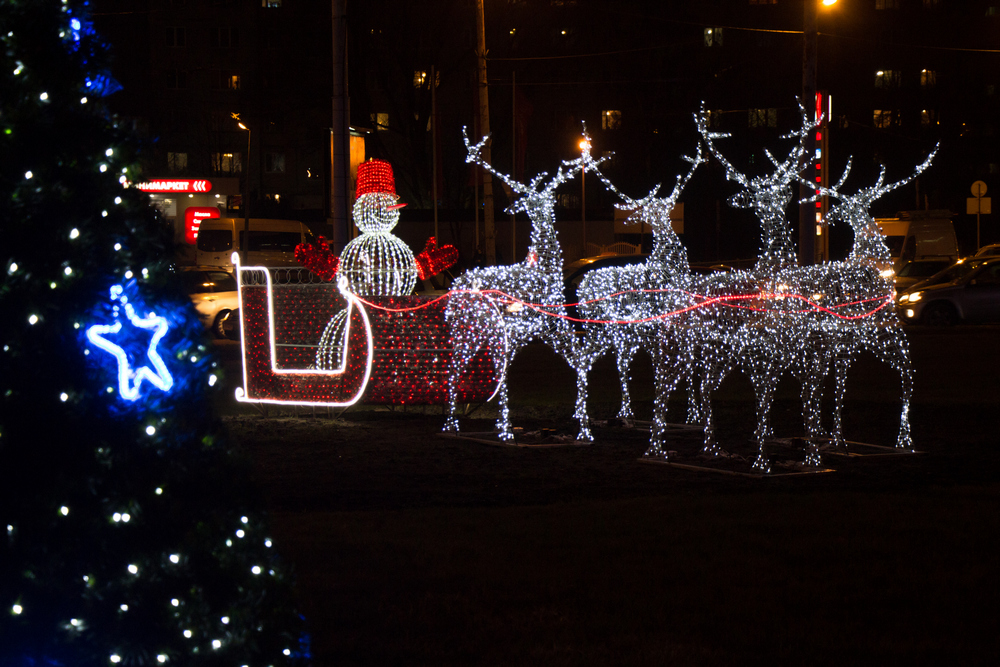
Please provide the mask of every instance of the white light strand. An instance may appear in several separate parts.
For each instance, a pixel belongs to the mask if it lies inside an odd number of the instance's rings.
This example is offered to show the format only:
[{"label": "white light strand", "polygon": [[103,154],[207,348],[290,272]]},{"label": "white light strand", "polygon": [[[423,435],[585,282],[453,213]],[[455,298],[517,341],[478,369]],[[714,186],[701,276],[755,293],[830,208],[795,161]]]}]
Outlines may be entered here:
[{"label": "white light strand", "polygon": [[[449,375],[449,411],[444,430],[458,432],[459,426],[456,411],[459,379],[476,353],[485,346],[491,351],[498,380],[499,413],[496,426],[500,439],[513,440],[507,393],[506,370],[520,349],[533,340],[545,341],[576,370],[578,390],[574,416],[579,422],[578,441],[593,440],[586,410],[586,372],[595,359],[597,352],[578,342],[572,325],[566,318],[563,278],[563,256],[555,228],[555,190],[584,169],[596,169],[599,162],[591,158],[589,137],[585,134],[580,158],[562,163],[554,177],[547,181],[548,174],[540,173],[526,186],[498,172],[480,156],[488,136],[473,146],[463,130],[468,162],[477,164],[507,184],[518,198],[507,211],[527,213],[532,225],[527,258],[519,264],[472,269],[455,280],[445,314],[452,336],[453,347],[452,366]],[[493,294],[506,294],[514,303],[499,304]],[[548,304],[544,310],[534,307],[520,307],[523,304]]]}]

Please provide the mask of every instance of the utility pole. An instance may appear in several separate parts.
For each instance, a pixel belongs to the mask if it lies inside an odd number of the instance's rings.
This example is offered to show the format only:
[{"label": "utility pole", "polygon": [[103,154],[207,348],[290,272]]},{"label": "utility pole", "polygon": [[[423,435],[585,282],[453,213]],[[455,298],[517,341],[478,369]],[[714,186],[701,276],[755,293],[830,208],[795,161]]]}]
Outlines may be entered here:
[{"label": "utility pole", "polygon": [[[816,91],[816,84],[818,27],[817,6],[820,0],[804,0],[803,5],[803,66],[801,103],[810,115],[814,114]],[[800,184],[799,191],[799,235],[799,261],[801,265],[811,265],[815,263],[815,240],[816,234],[815,203],[802,200],[812,197],[814,193],[806,184]],[[813,166],[815,159],[815,132],[809,132],[804,142],[804,156],[800,169]],[[813,170],[808,170],[804,177],[811,180],[814,178]]]},{"label": "utility pole", "polygon": [[[476,0],[477,22],[477,42],[480,130],[483,136],[490,135],[489,113],[488,88],[486,65],[485,25],[483,0]],[[493,194],[491,173],[483,170],[484,227],[484,245],[486,265],[496,265],[496,244]],[[488,140],[482,150],[482,157],[485,162],[492,164],[490,142]]]},{"label": "utility pole", "polygon": [[342,250],[349,240],[349,198],[350,132],[349,127],[350,119],[347,80],[347,0],[332,0],[332,118],[330,139],[331,149],[330,194],[330,213],[333,229],[333,245],[337,251]]}]

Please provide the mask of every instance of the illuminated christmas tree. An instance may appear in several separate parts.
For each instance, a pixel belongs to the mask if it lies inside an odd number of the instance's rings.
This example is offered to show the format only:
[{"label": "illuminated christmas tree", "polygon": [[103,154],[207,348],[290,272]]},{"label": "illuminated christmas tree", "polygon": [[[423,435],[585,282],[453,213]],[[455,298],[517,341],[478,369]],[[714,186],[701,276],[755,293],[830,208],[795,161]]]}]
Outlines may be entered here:
[{"label": "illuminated christmas tree", "polygon": [[218,377],[198,319],[169,266],[170,230],[135,189],[128,188],[141,147],[106,113],[101,98],[116,87],[105,70],[106,52],[83,13],[86,3],[74,0],[0,1],[0,91],[0,309],[0,531],[0,665],[289,665],[301,661],[300,620],[291,607],[287,574],[277,559],[255,498],[228,447],[210,408]]}]

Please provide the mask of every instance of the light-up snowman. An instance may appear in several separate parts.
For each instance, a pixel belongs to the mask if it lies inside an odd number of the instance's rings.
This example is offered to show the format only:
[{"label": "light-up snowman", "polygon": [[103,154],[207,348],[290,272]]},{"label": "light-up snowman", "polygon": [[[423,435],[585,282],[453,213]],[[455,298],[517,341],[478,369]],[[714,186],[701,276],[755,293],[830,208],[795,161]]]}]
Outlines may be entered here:
[{"label": "light-up snowman", "polygon": [[[399,221],[399,209],[404,206],[396,193],[392,166],[387,162],[373,158],[359,165],[357,181],[356,198],[353,209],[354,220],[361,234],[347,244],[341,254],[337,275],[347,280],[347,290],[359,296],[406,296],[412,294],[416,283],[418,270],[412,251],[403,241],[390,232]],[[346,311],[340,311],[328,322],[317,345],[315,368],[328,370],[338,368],[343,363],[346,317]]]},{"label": "light-up snowman", "polygon": [[359,165],[356,195],[353,211],[354,220],[361,234],[346,245],[341,255],[339,273],[348,279],[348,289],[355,294],[367,296],[404,296],[413,293],[417,278],[417,268],[412,250],[391,232],[399,221],[399,209],[404,206],[396,193],[392,168],[388,162],[373,159]]}]

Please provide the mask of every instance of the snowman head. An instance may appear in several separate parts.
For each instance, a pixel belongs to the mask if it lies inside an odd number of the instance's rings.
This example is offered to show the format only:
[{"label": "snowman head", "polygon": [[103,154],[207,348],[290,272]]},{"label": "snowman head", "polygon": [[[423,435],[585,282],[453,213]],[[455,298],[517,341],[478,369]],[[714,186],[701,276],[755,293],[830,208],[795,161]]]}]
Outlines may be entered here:
[{"label": "snowman head", "polygon": [[406,205],[398,202],[399,198],[395,190],[394,177],[391,165],[383,160],[372,159],[359,165],[358,171],[356,197],[353,213],[356,224],[362,233],[387,233],[395,227],[399,218],[399,208]]}]

